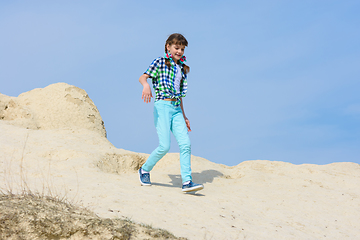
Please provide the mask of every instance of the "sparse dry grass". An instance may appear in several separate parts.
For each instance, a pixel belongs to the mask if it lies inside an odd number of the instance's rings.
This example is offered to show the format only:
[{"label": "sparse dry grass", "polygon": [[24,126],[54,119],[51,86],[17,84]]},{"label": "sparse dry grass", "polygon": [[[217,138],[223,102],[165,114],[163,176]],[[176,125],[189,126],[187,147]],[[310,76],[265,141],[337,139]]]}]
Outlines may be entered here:
[{"label": "sparse dry grass", "polygon": [[3,239],[92,239],[130,239],[134,232],[135,227],[127,221],[105,219],[101,219],[86,209],[82,209],[50,197],[42,196],[38,196],[30,194],[17,195],[9,194],[2,194],[0,197],[0,238]]}]

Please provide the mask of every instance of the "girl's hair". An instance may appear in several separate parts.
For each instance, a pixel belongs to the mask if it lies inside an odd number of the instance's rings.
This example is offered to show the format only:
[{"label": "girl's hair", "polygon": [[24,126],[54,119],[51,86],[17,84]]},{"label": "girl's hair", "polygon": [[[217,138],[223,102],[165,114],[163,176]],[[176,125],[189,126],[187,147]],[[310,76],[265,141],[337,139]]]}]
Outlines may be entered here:
[{"label": "girl's hair", "polygon": [[[171,34],[166,41],[165,46],[165,54],[167,51],[167,45],[173,45],[171,44],[181,45],[187,47],[188,45],[188,43],[185,37],[182,35],[178,33],[173,33],[175,34]],[[185,64],[183,64],[184,70],[186,75],[190,70],[190,67]],[[170,60],[166,58],[165,63],[169,68],[171,67]]]}]

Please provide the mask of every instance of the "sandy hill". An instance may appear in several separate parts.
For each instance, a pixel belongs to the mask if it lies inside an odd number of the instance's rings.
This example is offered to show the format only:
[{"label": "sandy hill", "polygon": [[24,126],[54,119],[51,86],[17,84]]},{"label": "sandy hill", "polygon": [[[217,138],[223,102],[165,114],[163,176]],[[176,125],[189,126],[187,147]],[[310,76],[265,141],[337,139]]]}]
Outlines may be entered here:
[{"label": "sandy hill", "polygon": [[192,156],[193,180],[205,184],[205,189],[195,194],[183,194],[181,190],[179,154],[167,154],[152,171],[151,179],[154,184],[150,187],[141,187],[138,180],[137,170],[149,155],[115,148],[107,139],[104,125],[98,110],[85,91],[65,83],[57,83],[42,89],[36,89],[12,98],[0,93],[0,187],[14,191],[26,187],[35,191],[64,196],[68,199],[88,208],[100,217],[111,218],[129,218],[135,222],[139,222],[168,230],[177,236],[194,239],[360,239],[360,165],[353,163],[335,163],[327,165],[295,165],[288,163],[257,160],[243,162],[233,167],[213,163],[200,157]]}]

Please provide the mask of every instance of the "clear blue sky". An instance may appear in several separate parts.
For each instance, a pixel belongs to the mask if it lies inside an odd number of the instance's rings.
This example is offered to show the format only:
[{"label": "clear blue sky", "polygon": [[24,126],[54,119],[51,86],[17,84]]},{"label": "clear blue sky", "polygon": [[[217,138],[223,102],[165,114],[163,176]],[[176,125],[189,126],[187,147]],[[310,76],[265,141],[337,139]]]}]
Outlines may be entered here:
[{"label": "clear blue sky", "polygon": [[[98,108],[105,123],[109,139],[116,147],[138,152],[150,153],[157,145],[158,141],[153,121],[153,104],[144,104],[141,99],[142,86],[137,80],[154,58],[163,55],[165,39],[173,32],[182,33],[190,42],[185,51],[191,71],[188,77],[189,87],[188,95],[184,100],[186,114],[190,119],[193,130],[190,134],[193,155],[200,156],[214,162],[233,166],[243,161],[257,159],[290,162],[296,164],[308,163],[321,164],[347,161],[360,163],[360,1],[307,0],[303,1],[189,1],[80,1],[10,1],[0,0],[0,93],[12,96],[37,88],[41,88],[53,83],[64,82],[85,89]],[[173,137],[171,152],[178,152],[178,147]]]}]

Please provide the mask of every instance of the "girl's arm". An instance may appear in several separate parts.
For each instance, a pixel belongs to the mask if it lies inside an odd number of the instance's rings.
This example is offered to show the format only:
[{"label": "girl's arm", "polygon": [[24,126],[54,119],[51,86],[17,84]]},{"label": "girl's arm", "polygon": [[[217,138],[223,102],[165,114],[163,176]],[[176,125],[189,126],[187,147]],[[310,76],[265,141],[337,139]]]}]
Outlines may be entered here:
[{"label": "girl's arm", "polygon": [[142,99],[147,103],[151,102],[152,95],[151,88],[147,81],[147,80],[150,76],[148,74],[144,74],[140,76],[139,81],[142,84],[143,88],[142,95]]},{"label": "girl's arm", "polygon": [[183,101],[182,98],[180,98],[181,102],[180,104],[183,115],[186,125],[188,129],[188,131],[191,131],[190,124],[190,122],[188,118],[186,117],[183,105]]}]

